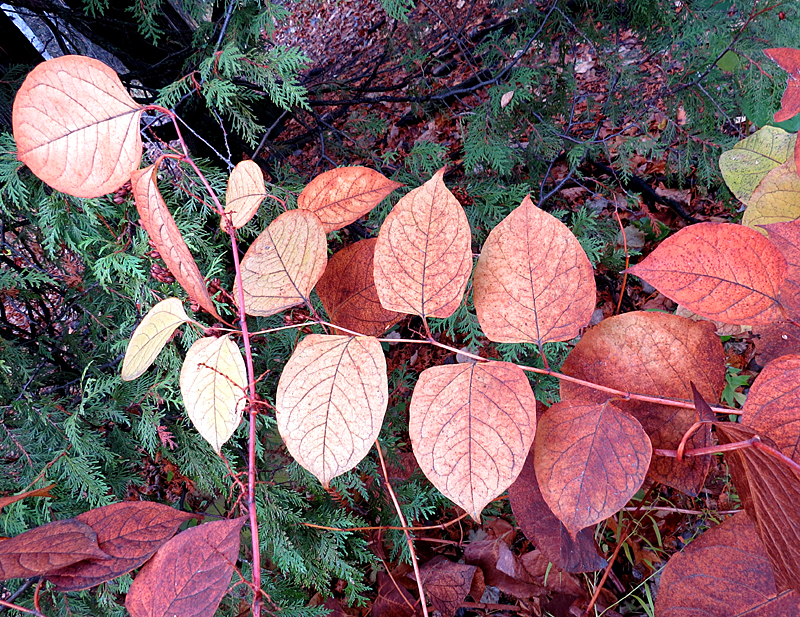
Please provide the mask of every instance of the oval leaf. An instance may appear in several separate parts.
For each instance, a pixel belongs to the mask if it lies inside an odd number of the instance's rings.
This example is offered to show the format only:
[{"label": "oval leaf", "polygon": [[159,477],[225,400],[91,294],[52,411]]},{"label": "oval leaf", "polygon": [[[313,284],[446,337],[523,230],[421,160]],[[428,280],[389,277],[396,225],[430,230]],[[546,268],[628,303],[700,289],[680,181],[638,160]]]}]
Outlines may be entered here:
[{"label": "oval leaf", "polygon": [[287,363],[279,380],[276,398],[276,418],[279,431],[289,451],[299,464],[311,472],[327,487],[333,478],[353,468],[366,456],[379,434],[388,402],[388,385],[385,359],[381,345],[376,338],[321,335],[311,334],[302,340]]},{"label": "oval leaf", "polygon": [[728,224],[702,223],[685,228],[663,241],[648,257],[628,271],[649,283],[669,298],[703,317],[725,323],[751,325],[781,320],[785,312],[779,301],[779,291],[784,281],[787,267],[785,259],[774,245],[761,234],[744,226]]},{"label": "oval leaf", "polygon": [[734,145],[732,149],[724,152],[720,155],[719,166],[726,183],[737,199],[747,203],[754,191],[769,172],[793,157],[795,136],[777,127],[766,126]]},{"label": "oval leaf", "polygon": [[742,224],[757,231],[764,235],[768,233],[760,226],[781,222],[792,221],[800,217],[800,180],[794,160],[792,159],[769,172],[752,194],[742,218]]},{"label": "oval leaf", "polygon": [[134,331],[127,347],[121,370],[121,379],[127,381],[134,380],[143,374],[153,362],[179,326],[189,321],[181,301],[175,298],[169,298],[161,301],[151,308]]},{"label": "oval leaf", "polygon": [[590,320],[596,304],[596,292],[593,269],[579,242],[564,224],[554,217],[537,208],[527,195],[520,206],[513,211],[491,231],[479,257],[474,276],[474,304],[481,327],[490,340],[503,343],[565,341],[575,337]]},{"label": "oval leaf", "polygon": [[639,422],[610,403],[582,403],[578,401],[563,401],[552,406],[540,419],[534,446],[534,465],[542,496],[552,511],[563,523],[573,538],[582,530],[618,512],[633,496],[643,484],[650,462],[652,451],[650,440]]},{"label": "oval leaf", "polygon": [[[251,160],[244,160],[236,165],[229,178],[226,194],[226,205],[224,211],[229,216],[234,228],[238,229],[247,224],[256,213],[260,205],[267,194],[262,173],[258,164]],[[220,228],[227,233],[227,217],[223,216],[220,222]]]},{"label": "oval leaf", "polygon": [[331,257],[323,274],[316,286],[316,290],[331,321],[335,324],[367,336],[379,336],[402,319],[404,315],[383,308],[378,297],[373,276],[373,260],[376,237],[356,242],[342,249]]},{"label": "oval leaf", "polygon": [[88,57],[68,55],[42,62],[29,73],[14,99],[12,123],[19,159],[27,165],[35,175],[55,189],[82,198],[99,197],[115,190],[129,180],[132,172],[139,167],[142,151],[139,123],[143,108],[132,99],[113,70],[101,62]]},{"label": "oval leaf", "polygon": [[217,312],[209,295],[203,278],[195,261],[161,195],[156,184],[157,169],[152,165],[144,169],[135,171],[131,175],[132,190],[141,222],[171,273],[188,294],[190,298],[216,318],[221,319]]},{"label": "oval leaf", "polygon": [[445,617],[453,617],[464,601],[470,590],[477,566],[453,562],[441,555],[438,555],[426,563],[420,566],[420,575],[426,597],[435,608]]},{"label": "oval leaf", "polygon": [[485,363],[438,366],[426,369],[420,375],[411,399],[409,415],[409,429],[413,450],[421,469],[432,483],[446,496],[468,512],[477,522],[485,505],[507,489],[520,473],[536,432],[536,401],[527,378],[520,368],[510,363],[489,362]]},{"label": "oval leaf", "polygon": [[315,213],[322,223],[326,233],[340,229],[355,221],[369,212],[393,191],[403,185],[387,178],[377,171],[364,167],[354,166],[334,169],[323,173],[313,179],[298,196],[297,208]]},{"label": "oval leaf", "polygon": [[180,379],[180,389],[190,419],[202,437],[208,441],[217,453],[239,425],[246,402],[245,388],[247,384],[247,373],[243,357],[237,345],[230,340],[229,334],[219,338],[205,337],[196,341],[188,351],[181,370]]},{"label": "oval leaf", "polygon": [[[564,362],[562,371],[568,375],[623,391],[656,396],[692,400],[691,381],[695,384],[705,400],[718,402],[725,383],[725,352],[712,322],[696,321],[668,314],[637,311],[606,319],[586,332]],[[685,433],[698,418],[695,410],[641,402],[615,400],[614,405],[636,417],[648,434],[654,448],[676,449]],[[702,488],[710,461],[709,457],[695,457],[680,462],[673,458],[654,456],[650,470],[651,478],[694,496]],[[561,381],[561,400],[604,402],[611,399],[611,395],[581,385]],[[689,439],[689,448],[710,446],[710,428],[706,426]]]},{"label": "oval leaf", "polygon": [[381,227],[374,257],[374,275],[377,292],[383,307],[396,312],[415,314],[424,317],[448,317],[457,309],[462,300],[472,268],[471,235],[468,221],[461,205],[443,182],[444,169],[440,169],[425,185],[411,191],[398,202]]},{"label": "oval leaf", "polygon": [[213,617],[230,583],[239,553],[240,531],[247,518],[241,517],[237,519],[212,522],[191,528],[174,537],[157,551],[151,560],[145,564],[133,582],[126,596],[125,606],[131,617]]},{"label": "oval leaf", "polygon": [[779,249],[786,260],[787,266],[786,277],[780,292],[780,300],[792,319],[796,321],[800,315],[800,219],[792,221],[769,224],[764,227],[768,234],[770,241]]},{"label": "oval leaf", "polygon": [[[270,316],[291,307],[308,302],[308,296],[323,273],[327,262],[327,245],[323,226],[313,213],[302,210],[290,210],[279,215],[259,236],[246,252],[241,264],[245,309],[248,314],[256,316]],[[238,298],[238,286],[234,296]]]}]

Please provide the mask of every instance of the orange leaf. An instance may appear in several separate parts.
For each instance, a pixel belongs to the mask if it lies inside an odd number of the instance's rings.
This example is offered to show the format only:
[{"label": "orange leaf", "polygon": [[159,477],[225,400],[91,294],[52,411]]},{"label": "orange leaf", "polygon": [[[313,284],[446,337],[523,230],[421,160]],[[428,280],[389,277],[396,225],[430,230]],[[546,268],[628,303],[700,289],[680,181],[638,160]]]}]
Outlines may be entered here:
[{"label": "orange leaf", "polygon": [[648,257],[628,271],[649,283],[666,296],[695,313],[707,318],[725,323],[751,325],[781,320],[785,312],[778,299],[786,273],[786,261],[775,246],[761,234],[747,227],[729,224],[701,223],[685,228],[663,241]]},{"label": "orange leaf", "polygon": [[156,182],[157,173],[156,168],[152,165],[146,168],[131,173],[131,183],[137,209],[141,218],[141,223],[175,279],[186,291],[189,297],[217,319],[221,319],[209,295],[203,278],[196,263],[158,189]]},{"label": "orange leaf", "polygon": [[409,415],[409,432],[414,453],[422,470],[431,482],[446,496],[468,512],[477,522],[485,505],[507,489],[521,471],[536,430],[536,401],[527,378],[520,368],[510,363],[489,362],[431,367],[421,373],[411,399]]},{"label": "orange leaf", "polygon": [[788,73],[788,82],[782,98],[780,110],[774,114],[774,122],[782,122],[790,119],[800,112],[800,50],[789,48],[772,48],[763,50],[766,55]]},{"label": "orange leaf", "polygon": [[131,173],[140,165],[142,150],[139,123],[143,108],[132,99],[114,71],[100,61],[88,57],[67,55],[41,63],[29,73],[16,95],[13,106],[13,131],[18,150],[18,157],[38,177],[57,190],[82,198],[99,197],[117,189],[130,179]]},{"label": "orange leaf", "polygon": [[766,324],[752,328],[752,333],[759,364],[763,366],[781,356],[789,354],[800,353],[800,327],[790,322],[777,322],[772,324]]},{"label": "orange leaf", "polygon": [[54,497],[50,494],[50,490],[56,486],[55,484],[51,484],[45,487],[25,492],[15,495],[8,496],[0,498],[0,512],[4,507],[28,497]]},{"label": "orange leaf", "polygon": [[587,325],[595,308],[596,296],[593,270],[579,242],[564,224],[535,206],[527,195],[521,205],[513,211],[491,231],[483,248],[474,273],[474,303],[478,319],[485,334],[492,341],[507,343],[565,341],[575,337],[581,328]]},{"label": "orange leaf", "polygon": [[[244,160],[236,165],[229,178],[226,194],[226,204],[224,212],[229,215],[234,228],[241,228],[249,222],[256,213],[266,194],[266,190],[262,173],[258,164],[251,160]],[[220,226],[223,231],[227,232],[226,216],[222,216]]]},{"label": "orange leaf", "polygon": [[542,495],[551,510],[563,523],[573,538],[583,529],[612,515],[621,509],[639,489],[644,481],[650,462],[652,451],[650,440],[639,422],[610,403],[583,403],[579,401],[563,401],[552,406],[540,419],[534,446],[534,464]]},{"label": "orange leaf", "polygon": [[[270,316],[297,305],[309,302],[308,296],[323,273],[327,262],[327,245],[323,226],[313,213],[303,210],[290,210],[279,215],[259,236],[248,249],[241,263],[245,309],[248,314],[256,316]],[[238,298],[238,286],[234,296]]]},{"label": "orange leaf", "polygon": [[655,607],[657,617],[675,617],[723,615],[731,617],[793,617],[797,615],[800,598],[795,591],[778,593],[773,573],[763,545],[751,521],[745,513],[740,513],[705,532],[682,551],[674,554],[664,568]]},{"label": "orange leaf", "polygon": [[315,475],[326,488],[331,479],[353,468],[366,456],[379,434],[388,402],[388,385],[385,359],[382,348],[377,339],[369,337],[334,336],[311,334],[302,340],[287,363],[280,378],[276,395],[276,419],[279,431],[289,451],[299,464]]},{"label": "orange leaf", "polygon": [[[640,394],[692,400],[691,381],[707,400],[718,401],[725,383],[725,353],[712,323],[705,321],[696,322],[682,317],[654,312],[632,312],[604,320],[586,332],[563,364],[562,371],[571,376],[616,389]],[[698,418],[695,410],[641,402],[616,400],[614,404],[639,420],[650,438],[654,448],[676,449],[683,435]],[[709,457],[696,457],[679,462],[674,458],[654,456],[649,473],[652,478],[694,496],[702,488],[710,461]],[[604,402],[611,399],[611,395],[587,387],[561,381],[561,400]],[[693,448],[711,445],[709,427],[697,431],[688,443]]]},{"label": "orange leaf", "polygon": [[126,597],[125,606],[132,617],[212,617],[228,589],[239,553],[240,531],[247,518],[241,517],[236,519],[211,522],[184,531],[164,544],[144,566],[134,580]]},{"label": "orange leaf", "polygon": [[764,228],[767,232],[770,240],[782,252],[787,264],[787,269],[784,283],[780,290],[780,300],[791,316],[795,318],[800,317],[800,219],[788,222],[781,222],[765,225]]},{"label": "orange leaf", "polygon": [[443,182],[444,169],[440,169],[426,184],[411,191],[398,202],[381,227],[374,257],[374,276],[377,293],[384,308],[397,312],[414,314],[424,317],[448,317],[457,309],[462,300],[472,268],[471,233],[466,216],[460,204]]},{"label": "orange leaf", "polygon": [[369,212],[393,191],[403,185],[387,178],[377,171],[364,167],[354,166],[334,169],[321,174],[313,179],[298,196],[297,205],[299,209],[307,210],[316,214],[323,224],[326,233],[340,229],[353,222]]},{"label": "orange leaf", "polygon": [[368,336],[379,336],[402,319],[403,315],[383,308],[378,297],[373,276],[373,260],[376,237],[356,242],[342,249],[331,257],[323,274],[316,286],[316,290],[331,321],[340,326]]}]

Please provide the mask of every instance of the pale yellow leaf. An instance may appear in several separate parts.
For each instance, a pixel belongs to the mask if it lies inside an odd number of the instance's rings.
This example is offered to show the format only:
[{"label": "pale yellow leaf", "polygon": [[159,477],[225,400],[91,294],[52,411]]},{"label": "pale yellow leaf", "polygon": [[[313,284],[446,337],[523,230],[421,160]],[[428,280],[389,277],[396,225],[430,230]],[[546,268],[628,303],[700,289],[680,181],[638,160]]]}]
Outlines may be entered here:
[{"label": "pale yellow leaf", "polygon": [[176,298],[169,298],[159,302],[149,310],[139,325],[134,331],[127,347],[121,370],[121,379],[127,381],[133,380],[141,376],[153,362],[179,326],[190,320],[186,314],[181,301]]},{"label": "pale yellow leaf", "polygon": [[754,191],[769,172],[793,157],[795,136],[777,127],[766,126],[734,145],[732,149],[724,152],[720,155],[719,164],[720,170],[727,185],[740,201],[748,203]]},{"label": "pale yellow leaf", "polygon": [[767,224],[792,221],[800,218],[800,181],[794,159],[791,158],[769,172],[753,192],[748,202],[748,206],[742,217],[742,224],[767,235],[766,231],[762,226]]},{"label": "pale yellow leaf", "polygon": [[247,375],[244,360],[238,346],[226,335],[222,337],[204,337],[195,342],[188,351],[181,370],[180,381],[181,393],[190,419],[202,437],[208,441],[217,453],[220,453],[222,445],[230,438],[240,422],[246,403],[246,395]]},{"label": "pale yellow leaf", "polygon": [[355,467],[366,455],[379,434],[388,402],[387,368],[381,345],[376,338],[321,335],[312,334],[303,339],[286,365],[280,378],[276,396],[276,418],[279,431],[289,451],[299,464],[311,472],[327,487],[333,478]]},{"label": "pale yellow leaf", "polygon": [[[234,228],[241,228],[249,222],[256,213],[266,194],[266,190],[262,173],[260,167],[253,160],[244,160],[236,165],[230,176],[227,187],[225,213],[229,215]],[[222,217],[220,224],[222,230],[227,232],[226,217]]]}]

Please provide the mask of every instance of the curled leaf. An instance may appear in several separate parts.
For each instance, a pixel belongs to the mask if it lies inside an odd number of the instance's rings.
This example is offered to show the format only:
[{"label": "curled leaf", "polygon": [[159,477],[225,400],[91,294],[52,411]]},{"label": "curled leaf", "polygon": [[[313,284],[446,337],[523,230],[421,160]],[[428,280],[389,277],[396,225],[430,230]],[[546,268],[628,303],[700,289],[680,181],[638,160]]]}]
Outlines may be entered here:
[{"label": "curled leaf", "polygon": [[141,376],[153,362],[180,325],[189,321],[181,301],[175,298],[169,298],[161,301],[151,308],[134,331],[127,347],[121,370],[121,378],[126,381],[134,380]]},{"label": "curled leaf", "polygon": [[[226,194],[226,205],[224,211],[230,218],[233,227],[237,229],[242,227],[248,223],[256,213],[266,194],[266,190],[262,173],[258,164],[251,160],[244,160],[236,165],[229,178]],[[220,226],[223,231],[227,232],[226,216],[222,216]]]},{"label": "curled leaf", "polygon": [[196,341],[188,351],[181,370],[180,381],[181,393],[190,419],[202,437],[208,441],[217,453],[220,453],[222,445],[229,439],[239,424],[246,402],[245,388],[247,384],[247,374],[244,360],[238,346],[226,335],[218,338],[205,337]]},{"label": "curled leaf", "polygon": [[68,55],[42,62],[29,73],[14,99],[12,123],[19,159],[28,166],[35,175],[55,189],[82,198],[99,197],[115,190],[128,181],[140,164],[142,151],[139,123],[143,108],[132,99],[113,70],[98,60],[82,56]]}]

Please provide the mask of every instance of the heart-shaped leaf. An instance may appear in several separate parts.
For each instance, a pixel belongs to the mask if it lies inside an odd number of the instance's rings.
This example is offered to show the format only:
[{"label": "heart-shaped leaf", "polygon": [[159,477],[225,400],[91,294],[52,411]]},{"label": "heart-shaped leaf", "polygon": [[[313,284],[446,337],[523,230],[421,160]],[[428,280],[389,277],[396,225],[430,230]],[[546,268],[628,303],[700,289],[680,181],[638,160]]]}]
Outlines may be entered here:
[{"label": "heart-shaped leaf", "polygon": [[12,124],[19,157],[39,178],[57,190],[82,198],[99,197],[115,190],[127,182],[140,163],[142,151],[139,123],[143,108],[132,99],[113,70],[98,60],[82,56],[67,55],[41,63],[30,72],[17,93],[13,106]]},{"label": "heart-shaped leaf", "polygon": [[[251,160],[244,160],[236,165],[229,178],[226,194],[225,214],[229,215],[233,227],[237,229],[242,227],[248,223],[256,213],[266,194],[266,190],[263,175],[258,164]],[[226,216],[222,216],[220,226],[223,231],[227,232]]]},{"label": "heart-shaped leaf", "polygon": [[[242,280],[245,309],[248,314],[256,316],[270,316],[297,305],[309,302],[308,296],[323,273],[327,262],[327,245],[323,225],[313,213],[303,210],[291,210],[281,214],[264,230],[250,247],[241,262]],[[234,297],[238,298],[238,286]]]},{"label": "heart-shaped leaf", "polygon": [[765,126],[720,155],[719,166],[726,183],[737,199],[747,203],[754,191],[769,172],[793,157],[795,136],[777,127]]},{"label": "heart-shaped leaf", "polygon": [[462,300],[472,268],[471,235],[468,221],[461,205],[443,182],[444,169],[440,169],[426,184],[411,191],[398,202],[382,224],[374,256],[374,276],[376,289],[383,307],[396,312],[413,314],[425,317],[448,317],[457,309]]},{"label": "heart-shaped leaf", "polygon": [[409,415],[409,429],[413,450],[421,469],[432,483],[446,496],[468,512],[477,522],[485,505],[507,489],[521,471],[536,430],[536,401],[527,378],[520,368],[510,363],[489,362],[430,367],[421,373],[411,399]]},{"label": "heart-shaped leaf", "polygon": [[229,439],[240,423],[246,401],[247,374],[244,360],[238,346],[226,335],[218,338],[204,337],[196,341],[187,352],[181,371],[180,380],[181,393],[190,419],[202,437],[208,441],[217,453],[220,453],[222,445]]},{"label": "heart-shaped leaf", "polygon": [[134,380],[143,374],[156,358],[179,326],[189,321],[181,301],[175,298],[169,298],[161,301],[151,308],[134,331],[127,347],[121,370],[121,378],[126,381]]},{"label": "heart-shaped leaf", "polygon": [[388,385],[385,360],[381,344],[374,337],[331,336],[311,334],[302,340],[287,363],[279,380],[276,398],[276,419],[279,431],[289,451],[299,464],[312,472],[326,488],[333,478],[355,467],[366,455],[378,437],[388,403]]},{"label": "heart-shaped leaf", "polygon": [[478,319],[485,334],[490,340],[507,343],[565,341],[575,337],[581,328],[587,325],[595,308],[596,294],[593,269],[577,239],[558,219],[536,207],[527,195],[521,205],[513,211],[491,231],[483,248],[474,273],[474,303]]}]

